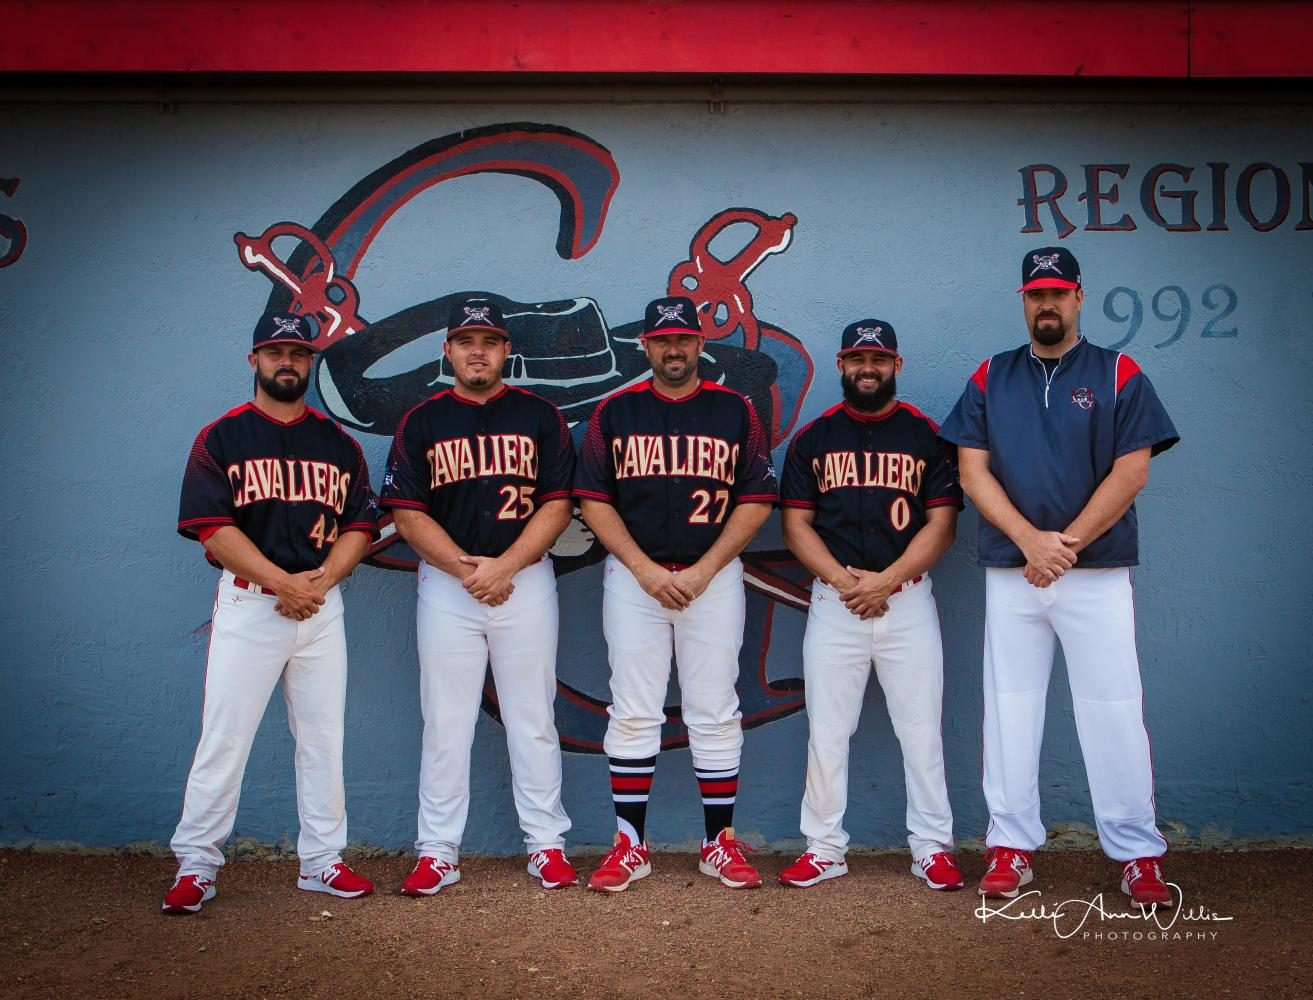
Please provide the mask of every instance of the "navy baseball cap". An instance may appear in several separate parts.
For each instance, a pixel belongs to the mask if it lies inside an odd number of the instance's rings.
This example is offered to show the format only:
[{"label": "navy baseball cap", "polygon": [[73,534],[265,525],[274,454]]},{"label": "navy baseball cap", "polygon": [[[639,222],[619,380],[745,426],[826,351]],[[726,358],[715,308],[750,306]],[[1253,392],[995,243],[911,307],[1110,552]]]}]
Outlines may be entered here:
[{"label": "navy baseball cap", "polygon": [[691,299],[683,296],[671,296],[654,300],[646,307],[643,331],[639,339],[667,335],[688,335],[703,336],[695,306]]},{"label": "navy baseball cap", "polygon": [[896,334],[891,324],[877,319],[862,319],[851,324],[844,329],[837,357],[859,350],[876,350],[899,356]]},{"label": "navy baseball cap", "polygon": [[494,332],[509,340],[510,338],[501,309],[496,303],[487,298],[473,297],[459,298],[454,302],[449,311],[446,335],[449,337],[456,332],[477,330]]},{"label": "navy baseball cap", "polygon": [[314,342],[319,332],[308,317],[279,312],[273,312],[262,315],[254,328],[252,348],[253,351],[267,344],[291,341],[301,343],[313,350],[319,350]]},{"label": "navy baseball cap", "polygon": [[1022,282],[1019,293],[1035,288],[1056,288],[1075,289],[1081,287],[1080,267],[1074,255],[1067,249],[1060,247],[1044,247],[1029,252],[1023,256],[1021,272]]}]

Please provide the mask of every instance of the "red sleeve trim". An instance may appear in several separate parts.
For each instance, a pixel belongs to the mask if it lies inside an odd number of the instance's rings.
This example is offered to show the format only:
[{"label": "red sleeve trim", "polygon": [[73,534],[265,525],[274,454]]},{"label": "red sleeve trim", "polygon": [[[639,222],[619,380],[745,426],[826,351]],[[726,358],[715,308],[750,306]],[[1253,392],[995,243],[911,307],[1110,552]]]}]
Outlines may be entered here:
[{"label": "red sleeve trim", "polygon": [[817,505],[813,502],[798,500],[782,500],[781,506],[790,508],[809,509],[816,509]]},{"label": "red sleeve trim", "polygon": [[392,508],[397,507],[401,507],[428,512],[429,506],[425,503],[403,499],[395,498],[380,498],[379,502],[381,506]]},{"label": "red sleeve trim", "polygon": [[982,393],[986,393],[989,367],[992,359],[986,359],[978,368],[971,378],[971,380],[979,389]]},{"label": "red sleeve trim", "polygon": [[541,503],[557,499],[566,499],[570,498],[571,494],[569,490],[560,490],[545,494],[538,498],[538,502]]},{"label": "red sleeve trim", "polygon": [[199,530],[196,534],[197,540],[203,544],[226,525],[210,525]]},{"label": "red sleeve trim", "polygon": [[235,520],[229,517],[206,517],[204,518],[195,518],[179,522],[178,525],[179,530],[200,526],[213,525],[217,527],[236,524]]},{"label": "red sleeve trim", "polygon": [[572,492],[572,496],[597,500],[611,504],[615,498],[611,496],[603,493],[586,490],[576,489]]},{"label": "red sleeve trim", "polygon": [[339,537],[345,534],[355,532],[366,534],[371,540],[380,537],[380,533],[377,526],[366,523],[354,523],[340,529],[339,533]]},{"label": "red sleeve trim", "polygon": [[763,503],[778,504],[779,500],[778,496],[773,494],[759,494],[757,495],[745,495],[737,498],[735,503]]},{"label": "red sleeve trim", "polygon": [[965,507],[964,501],[953,497],[942,497],[933,499],[926,501],[924,505],[927,509],[942,506],[956,506],[959,510]]},{"label": "red sleeve trim", "polygon": [[1116,372],[1115,393],[1119,395],[1126,382],[1136,375],[1140,373],[1141,369],[1131,357],[1125,354],[1119,354],[1116,363]]}]

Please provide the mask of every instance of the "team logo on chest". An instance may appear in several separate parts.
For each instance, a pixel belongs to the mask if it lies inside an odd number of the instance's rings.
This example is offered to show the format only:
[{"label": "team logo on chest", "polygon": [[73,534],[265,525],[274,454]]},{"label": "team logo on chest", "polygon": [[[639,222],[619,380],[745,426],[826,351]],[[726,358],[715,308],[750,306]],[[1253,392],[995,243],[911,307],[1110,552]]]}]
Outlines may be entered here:
[{"label": "team logo on chest", "polygon": [[538,460],[535,440],[530,436],[511,434],[479,434],[472,438],[466,437],[437,441],[426,453],[431,475],[429,488],[434,489],[451,484],[480,477],[497,476],[509,476],[537,481]]},{"label": "team logo on chest", "polygon": [[659,476],[689,476],[715,479],[733,486],[740,448],[738,443],[732,445],[723,439],[704,435],[635,435],[617,436],[611,443],[612,458],[617,479]]},{"label": "team logo on chest", "polygon": [[1094,390],[1085,386],[1072,391],[1072,403],[1084,410],[1090,410],[1093,406],[1095,402]]}]

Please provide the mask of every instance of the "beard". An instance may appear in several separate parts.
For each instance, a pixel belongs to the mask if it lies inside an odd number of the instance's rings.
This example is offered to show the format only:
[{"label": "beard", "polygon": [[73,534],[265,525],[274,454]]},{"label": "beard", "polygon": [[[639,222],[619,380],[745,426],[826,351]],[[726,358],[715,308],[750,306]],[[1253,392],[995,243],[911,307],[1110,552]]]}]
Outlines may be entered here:
[{"label": "beard", "polygon": [[881,381],[875,390],[868,392],[863,391],[856,385],[856,378],[850,378],[841,373],[841,385],[845,401],[855,409],[862,412],[877,412],[888,404],[896,395],[896,375],[891,374],[887,380]]},{"label": "beard", "polygon": [[[1041,314],[1036,316],[1031,327],[1031,337],[1037,343],[1044,346],[1053,346],[1062,342],[1067,334],[1067,329],[1062,319],[1051,314]],[[1055,323],[1041,327],[1041,318],[1051,318],[1056,319]]]},{"label": "beard", "polygon": [[[282,403],[292,403],[302,398],[306,392],[308,387],[309,375],[301,377],[292,369],[281,369],[268,379],[257,372],[256,378],[258,386],[271,398]],[[295,381],[291,383],[280,382],[279,375],[290,374],[294,376]]]}]

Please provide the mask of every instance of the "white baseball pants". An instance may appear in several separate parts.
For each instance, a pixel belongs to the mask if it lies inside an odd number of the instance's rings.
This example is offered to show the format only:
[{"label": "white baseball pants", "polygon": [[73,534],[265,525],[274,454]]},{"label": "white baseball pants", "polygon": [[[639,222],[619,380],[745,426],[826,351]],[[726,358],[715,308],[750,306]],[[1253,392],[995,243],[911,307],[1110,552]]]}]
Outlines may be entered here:
[{"label": "white baseball pants", "polygon": [[683,611],[667,610],[645,592],[631,572],[615,556],[607,556],[604,567],[603,628],[608,647],[612,701],[603,749],[610,757],[630,760],[651,757],[658,754],[673,652],[677,664],[683,721],[687,728],[693,765],[704,770],[730,770],[739,767],[743,737],[736,685],[746,609],[742,564],[735,558],[713,577],[706,590]]},{"label": "white baseball pants", "polygon": [[1167,845],[1156,826],[1149,738],[1143,721],[1141,684],[1135,643],[1132,589],[1128,568],[1073,569],[1044,590],[1026,583],[1021,569],[987,568],[986,573],[986,616],[984,654],[984,791],[991,818],[985,844],[1035,851],[1046,841],[1046,831],[1040,817],[1038,775],[1047,693],[1056,640],[1062,643],[1072,695],[1077,732],[1084,757],[1099,837],[1107,855],[1118,862],[1163,855]]},{"label": "white baseball pants", "polygon": [[281,682],[293,739],[299,824],[298,851],[302,875],[311,875],[339,861],[348,837],[342,768],[347,662],[342,600],[337,587],[329,591],[319,613],[300,623],[275,613],[276,596],[236,587],[232,573],[225,571],[218,586],[206,674],[201,736],[187,782],[182,815],[170,845],[179,862],[179,875],[196,874],[212,879],[224,862],[221,847],[233,831],[243,774],[256,732],[275,685]]},{"label": "white baseball pants", "polygon": [[902,749],[906,789],[908,841],[915,860],[953,848],[952,819],[945,778],[941,730],[943,675],[940,625],[929,576],[889,597],[889,612],[865,622],[846,608],[836,590],[821,580],[815,580],[802,649],[809,733],[806,778],[800,826],[811,853],[834,862],[844,859],[850,839],[842,824],[847,802],[850,741],[857,728],[865,691],[872,668],[884,692],[893,728]]},{"label": "white baseball pants", "polygon": [[420,773],[417,853],[455,863],[469,812],[471,751],[486,672],[490,662],[509,752],[514,800],[529,853],[562,846],[571,824],[561,803],[561,752],[554,716],[559,615],[555,576],[550,560],[545,559],[516,573],[511,598],[496,608],[482,604],[465,591],[460,580],[421,561],[419,568],[417,624],[421,703],[424,725]]}]

